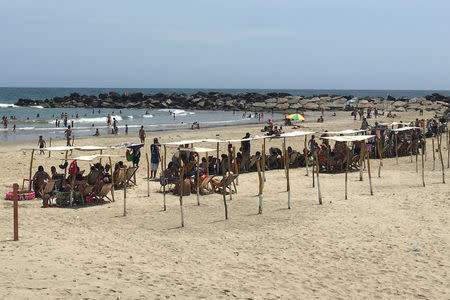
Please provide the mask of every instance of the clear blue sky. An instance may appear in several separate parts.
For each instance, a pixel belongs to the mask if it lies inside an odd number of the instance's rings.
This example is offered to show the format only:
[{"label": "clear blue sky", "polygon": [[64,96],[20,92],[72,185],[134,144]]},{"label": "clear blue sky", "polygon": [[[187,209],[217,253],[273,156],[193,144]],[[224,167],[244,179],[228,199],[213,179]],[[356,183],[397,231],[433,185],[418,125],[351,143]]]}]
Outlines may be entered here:
[{"label": "clear blue sky", "polygon": [[413,89],[450,89],[450,1],[426,0],[199,0],[138,1],[90,0],[63,1],[59,0],[0,0],[0,86],[101,87],[233,88],[296,88]]}]

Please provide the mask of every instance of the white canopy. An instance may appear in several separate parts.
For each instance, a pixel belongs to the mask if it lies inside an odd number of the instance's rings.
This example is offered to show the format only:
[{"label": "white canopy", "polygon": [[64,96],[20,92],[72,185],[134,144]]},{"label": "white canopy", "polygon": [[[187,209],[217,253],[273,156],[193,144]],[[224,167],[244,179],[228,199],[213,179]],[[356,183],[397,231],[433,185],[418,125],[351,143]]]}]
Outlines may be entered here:
[{"label": "white canopy", "polygon": [[403,127],[401,128],[393,129],[391,130],[395,132],[406,131],[419,129],[420,130],[423,128],[419,127]]},{"label": "white canopy", "polygon": [[53,151],[60,151],[77,150],[81,148],[77,146],[55,146],[53,147],[48,147],[38,150]]},{"label": "white canopy", "polygon": [[295,131],[293,132],[285,133],[278,136],[281,137],[290,137],[303,136],[313,134],[316,132],[302,131]]},{"label": "white canopy", "polygon": [[119,157],[120,157],[120,155],[116,155],[100,154],[93,154],[95,155],[79,156],[72,159],[74,160],[87,161],[91,161],[96,159],[99,158]]},{"label": "white canopy", "polygon": [[226,143],[238,142],[247,141],[262,139],[269,138],[272,136],[254,136],[254,137],[238,139],[224,140],[223,140],[219,142]]},{"label": "white canopy", "polygon": [[220,140],[210,139],[198,139],[194,140],[187,140],[177,141],[173,142],[163,143],[165,145],[174,146],[178,146],[187,144],[191,144],[207,142],[220,142]]},{"label": "white canopy", "polygon": [[103,150],[114,149],[110,146],[81,146],[77,147],[77,150],[86,151],[98,151]]},{"label": "white canopy", "polygon": [[182,148],[179,150],[186,150],[193,151],[199,153],[213,152],[217,150],[216,149],[208,148],[196,147],[192,147],[194,148]]},{"label": "white canopy", "polygon": [[351,129],[347,129],[349,130],[336,131],[322,132],[325,134],[351,134],[364,132],[367,130],[361,130]]},{"label": "white canopy", "polygon": [[324,137],[322,138],[326,139],[343,142],[350,142],[366,140],[371,138],[376,137],[373,135],[363,135],[359,136],[338,136],[328,137]]}]

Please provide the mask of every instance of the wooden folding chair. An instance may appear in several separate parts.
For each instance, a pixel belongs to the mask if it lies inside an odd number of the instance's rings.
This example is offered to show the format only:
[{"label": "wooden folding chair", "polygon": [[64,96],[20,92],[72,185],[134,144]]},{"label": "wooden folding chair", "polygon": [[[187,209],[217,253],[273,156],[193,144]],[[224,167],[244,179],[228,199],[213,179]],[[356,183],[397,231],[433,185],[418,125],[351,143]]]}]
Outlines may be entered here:
[{"label": "wooden folding chair", "polygon": [[105,198],[109,200],[110,202],[112,201],[108,196],[108,195],[111,191],[112,187],[112,183],[106,183],[108,184],[104,184],[101,189],[98,193],[97,195],[94,195],[94,199],[98,202],[99,201],[104,201]]},{"label": "wooden folding chair", "polygon": [[56,182],[59,180],[48,180],[45,185],[42,186],[39,190],[37,196],[41,198],[46,194],[51,194],[55,188]]},{"label": "wooden folding chair", "polygon": [[133,185],[137,185],[136,181],[134,177],[134,176],[138,169],[138,166],[132,166],[134,167],[127,168],[126,171],[125,184],[129,184],[130,181]]}]

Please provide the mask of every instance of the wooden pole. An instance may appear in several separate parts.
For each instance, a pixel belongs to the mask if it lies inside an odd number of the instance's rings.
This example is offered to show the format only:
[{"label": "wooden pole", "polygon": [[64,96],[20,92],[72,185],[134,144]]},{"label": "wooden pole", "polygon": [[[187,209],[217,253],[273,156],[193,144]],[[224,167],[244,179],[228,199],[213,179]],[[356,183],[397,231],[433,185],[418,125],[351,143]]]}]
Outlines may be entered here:
[{"label": "wooden pole", "polygon": [[434,137],[432,137],[432,150],[433,154],[432,152],[433,156],[433,169],[432,169],[434,172],[435,168],[435,148]]},{"label": "wooden pole", "polygon": [[262,172],[263,182],[266,182],[265,172],[265,168],[266,164],[265,163],[266,157],[265,153],[266,145],[266,140],[264,137],[263,141],[262,152]]},{"label": "wooden pole", "polygon": [[[124,198],[123,196],[124,200],[123,213],[124,218],[127,214],[126,203],[126,191],[128,183],[128,180],[125,180],[124,189],[123,188],[124,194]],[[127,168],[125,168],[125,174],[127,174]]]},{"label": "wooden pole", "polygon": [[282,165],[283,164],[284,174],[285,178],[287,176],[286,173],[286,147],[287,149],[286,144],[286,138],[283,138],[283,156],[281,160]]},{"label": "wooden pole", "polygon": [[196,165],[197,169],[196,174],[196,187],[197,199],[197,203],[198,207],[200,205],[199,184],[199,175],[200,171],[199,164],[199,153],[197,153]]},{"label": "wooden pole", "polygon": [[[227,157],[227,163],[228,173],[231,177],[231,154],[228,150]],[[232,193],[231,182],[229,186],[230,192],[230,200],[232,200]],[[226,175],[226,172],[225,173]]]},{"label": "wooden pole", "polygon": [[367,158],[368,175],[369,181],[370,191],[370,195],[373,195],[373,191],[371,178],[370,163],[370,155],[369,151],[366,152]]},{"label": "wooden pole", "polygon": [[[49,143],[49,147],[51,147],[52,143],[52,138],[50,138]],[[48,155],[49,159],[51,156],[51,151],[47,151],[49,152]]]},{"label": "wooden pole", "polygon": [[19,240],[18,225],[18,194],[19,186],[16,182],[14,185],[13,183],[13,219],[14,237],[14,241],[18,241]]},{"label": "wooden pole", "polygon": [[180,205],[181,223],[181,227],[184,227],[184,221],[183,202],[183,194],[184,176],[184,169],[183,162],[181,158],[181,150],[179,150],[179,163],[181,171],[180,173],[179,188],[179,199]]},{"label": "wooden pole", "polygon": [[319,175],[320,171],[319,164],[318,154],[316,154],[316,171],[317,181],[318,193],[319,205],[322,205],[322,197],[320,187]]},{"label": "wooden pole", "polygon": [[262,214],[263,208],[263,180],[261,172],[260,161],[259,159],[256,163],[257,165],[258,176],[259,182],[259,189],[258,193],[259,201],[258,214]]},{"label": "wooden pole", "polygon": [[414,162],[413,161],[413,142],[412,137],[411,135],[411,139],[410,152],[410,163]]},{"label": "wooden pole", "polygon": [[397,166],[398,164],[398,140],[397,133],[393,133],[395,134],[395,149],[396,161]]},{"label": "wooden pole", "polygon": [[307,139],[307,135],[305,135],[304,148],[304,155],[306,170],[306,176],[309,176],[309,172],[308,155]]},{"label": "wooden pole", "polygon": [[226,197],[226,188],[225,181],[226,183],[225,177],[221,180],[223,181],[222,186],[222,190],[224,206],[225,214],[225,218],[227,221],[228,217],[228,213]]},{"label": "wooden pole", "polygon": [[[115,176],[111,176],[112,185],[111,192],[112,197],[112,201],[115,202],[114,193],[114,177]],[[113,175],[113,169],[112,164],[111,157],[109,157],[109,161],[111,173]],[[84,199],[83,200],[84,202]]]},{"label": "wooden pole", "polygon": [[[102,156],[103,151],[101,148],[100,153]],[[100,156],[100,165],[102,162],[102,158]]]},{"label": "wooden pole", "polygon": [[447,136],[447,168],[450,168],[450,141],[449,136],[448,121],[446,124],[447,134],[446,132]]},{"label": "wooden pole", "polygon": [[[236,158],[236,150],[234,145],[233,148],[233,154],[234,170],[236,175],[239,175],[239,168]],[[236,179],[236,185],[239,185],[238,178],[237,176]]]},{"label": "wooden pole", "polygon": [[208,152],[204,153],[206,154],[206,173],[209,178],[209,157]]},{"label": "wooden pole", "polygon": [[422,145],[421,157],[422,167],[422,179],[423,187],[425,187],[424,170],[424,153],[425,149],[424,145],[426,142],[425,137],[424,137]]},{"label": "wooden pole", "polygon": [[76,175],[77,174],[72,174],[71,183],[70,200],[70,206],[74,205],[73,204],[73,202],[74,194],[73,196],[75,183]]},{"label": "wooden pole", "polygon": [[418,148],[418,141],[416,141],[416,146],[415,144],[416,148],[416,151],[414,152],[416,152],[415,156],[416,160],[415,159],[416,163],[416,173],[418,173],[418,153],[419,149]]},{"label": "wooden pole", "polygon": [[[312,186],[314,189],[315,185],[315,168],[316,164],[314,160],[314,163],[312,167]],[[315,160],[315,157],[314,158]]]},{"label": "wooden pole", "polygon": [[423,136],[424,144],[423,142],[424,152],[424,159],[426,162],[427,158],[427,151],[428,153],[427,148],[426,137],[425,124],[426,123],[423,123]]},{"label": "wooden pole", "polygon": [[216,159],[217,157],[216,166],[216,173],[218,176],[220,171],[219,156],[219,142],[217,142],[216,149]]},{"label": "wooden pole", "polygon": [[361,147],[360,160],[360,179],[358,180],[362,181],[363,179],[363,162],[365,161],[364,157],[365,159],[365,141],[364,139]]},{"label": "wooden pole", "polygon": [[32,187],[32,168],[34,157],[34,148],[31,153],[30,169],[29,172],[29,187],[28,191],[31,191]]},{"label": "wooden pole", "polygon": [[288,202],[288,209],[291,209],[291,194],[290,187],[289,170],[289,165],[290,163],[289,156],[286,149],[286,163],[285,161],[286,169],[286,176],[287,184]]},{"label": "wooden pole", "polygon": [[379,158],[379,162],[378,175],[379,179],[381,176],[381,169],[383,165],[382,158],[383,160],[383,153],[381,143],[381,142],[378,138],[377,142]]},{"label": "wooden pole", "polygon": [[439,135],[438,140],[438,147],[441,164],[442,170],[442,180],[445,185],[445,177],[444,168],[444,164],[442,156],[441,145],[441,140]]},{"label": "wooden pole", "polygon": [[147,197],[151,196],[150,195],[150,170],[149,157],[147,152],[146,154],[147,171]]},{"label": "wooden pole", "polygon": [[345,200],[347,200],[348,190],[348,177],[349,159],[349,151],[347,142],[345,142],[346,152],[346,163],[345,180]]},{"label": "wooden pole", "polygon": [[165,186],[166,182],[165,182],[166,164],[166,158],[167,152],[166,145],[164,145],[164,154],[163,159],[162,166],[161,166],[163,170],[162,172],[163,178],[163,211],[166,211],[166,197]]},{"label": "wooden pole", "polygon": [[[65,164],[67,162],[68,150],[66,150],[65,155]],[[64,171],[64,177],[66,177],[67,173],[67,166]]]}]

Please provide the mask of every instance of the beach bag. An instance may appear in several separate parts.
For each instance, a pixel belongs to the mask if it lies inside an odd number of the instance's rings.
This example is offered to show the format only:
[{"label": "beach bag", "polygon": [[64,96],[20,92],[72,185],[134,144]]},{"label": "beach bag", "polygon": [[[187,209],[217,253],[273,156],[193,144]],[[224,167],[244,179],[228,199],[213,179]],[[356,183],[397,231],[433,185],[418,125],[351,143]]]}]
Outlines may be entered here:
[{"label": "beach bag", "polygon": [[126,152],[126,157],[127,161],[132,161],[133,159],[133,152],[129,150],[131,149],[127,149]]},{"label": "beach bag", "polygon": [[68,173],[71,175],[76,175],[77,173],[77,163],[75,159],[74,162],[73,160],[69,167]]}]

